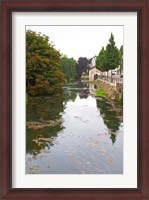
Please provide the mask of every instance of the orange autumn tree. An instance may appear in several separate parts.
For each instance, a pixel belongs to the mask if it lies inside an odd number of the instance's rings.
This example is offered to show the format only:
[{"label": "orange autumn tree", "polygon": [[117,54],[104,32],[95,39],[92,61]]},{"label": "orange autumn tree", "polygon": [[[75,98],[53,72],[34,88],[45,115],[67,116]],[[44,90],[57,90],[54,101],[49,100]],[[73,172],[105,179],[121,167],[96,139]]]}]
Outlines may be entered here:
[{"label": "orange autumn tree", "polygon": [[60,59],[60,52],[55,49],[53,43],[52,45],[49,41],[49,37],[45,35],[37,34],[37,33],[30,30],[29,29],[26,33],[26,89],[27,93],[33,96],[39,95],[43,95],[54,94],[60,92],[64,83],[65,79],[64,80],[64,75],[60,70],[60,64],[61,66]]}]

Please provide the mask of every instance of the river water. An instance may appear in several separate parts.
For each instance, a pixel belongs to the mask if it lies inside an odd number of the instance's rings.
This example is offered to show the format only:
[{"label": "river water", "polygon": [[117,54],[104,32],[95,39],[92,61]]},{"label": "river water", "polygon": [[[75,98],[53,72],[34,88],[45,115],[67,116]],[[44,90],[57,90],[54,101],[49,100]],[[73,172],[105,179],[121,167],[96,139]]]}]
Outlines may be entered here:
[{"label": "river water", "polygon": [[[31,97],[27,106],[26,120],[30,123],[34,122],[38,123],[38,128],[36,124],[31,127],[27,127],[26,132],[26,174],[123,174],[123,118],[122,109],[118,108],[112,103],[104,99],[94,96],[93,93],[97,86],[93,84],[89,84],[88,82],[76,82],[67,84],[63,89],[63,94],[55,96],[43,97]],[[57,120],[57,123],[52,126],[48,125],[49,121],[53,121]]]}]

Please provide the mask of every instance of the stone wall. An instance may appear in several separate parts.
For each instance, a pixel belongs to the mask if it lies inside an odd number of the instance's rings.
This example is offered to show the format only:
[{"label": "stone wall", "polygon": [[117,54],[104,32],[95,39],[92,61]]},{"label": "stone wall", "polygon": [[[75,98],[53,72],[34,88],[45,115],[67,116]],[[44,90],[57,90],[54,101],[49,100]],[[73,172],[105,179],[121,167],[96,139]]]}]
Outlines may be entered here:
[{"label": "stone wall", "polygon": [[108,98],[112,100],[118,100],[122,98],[123,94],[123,84],[121,83],[117,83],[116,85],[112,83],[109,83],[105,81],[101,80],[97,80],[96,83],[99,87],[99,88],[104,90],[106,93]]},{"label": "stone wall", "polygon": [[115,98],[119,99],[123,98],[123,84],[121,83],[117,83],[116,86],[116,93],[117,97]]}]

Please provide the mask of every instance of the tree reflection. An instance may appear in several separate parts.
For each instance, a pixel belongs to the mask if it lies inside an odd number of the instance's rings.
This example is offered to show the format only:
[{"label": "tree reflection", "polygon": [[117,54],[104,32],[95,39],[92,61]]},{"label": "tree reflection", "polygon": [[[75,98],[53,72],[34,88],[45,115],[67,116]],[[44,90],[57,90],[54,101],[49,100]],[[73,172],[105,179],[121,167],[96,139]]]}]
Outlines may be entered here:
[{"label": "tree reflection", "polygon": [[60,113],[63,111],[64,107],[63,102],[63,98],[61,94],[60,96],[48,97],[36,97],[30,98],[29,102],[27,106],[26,119],[28,121],[39,121],[50,120],[59,119],[60,117]]},{"label": "tree reflection", "polygon": [[[48,127],[40,129],[27,129],[26,132],[26,153],[39,153],[41,149],[44,149],[46,147],[51,148],[49,147],[53,145],[53,142],[58,135],[58,133],[59,133],[65,128],[63,127],[59,125],[58,126],[52,127]],[[39,138],[51,138],[51,141],[49,142],[44,142],[44,139],[42,143],[35,142],[35,138],[36,139]]]},{"label": "tree reflection", "polygon": [[[45,123],[49,120],[56,120],[61,119],[67,102],[69,101],[73,101],[75,100],[77,95],[77,91],[65,89],[63,95],[54,96],[40,97],[31,97],[27,106],[26,115],[26,121],[29,122],[39,122],[44,124]],[[44,142],[37,141],[37,138],[42,135],[42,138],[52,138],[53,141],[57,136],[64,128],[60,122],[59,124],[53,127],[47,127],[39,129],[34,128],[30,129],[26,128],[26,152],[29,153],[39,153],[41,149],[43,149],[46,147],[50,148],[49,147],[53,145],[53,142],[49,142],[49,143],[42,141]]]},{"label": "tree reflection", "polygon": [[109,130],[111,135],[110,138],[113,144],[115,143],[116,139],[116,133],[119,129],[120,125],[122,121],[122,112],[117,112],[115,107],[114,107],[108,102],[107,102],[103,99],[97,99],[96,102],[97,102],[97,106],[100,110],[100,113],[103,119],[105,124]]}]

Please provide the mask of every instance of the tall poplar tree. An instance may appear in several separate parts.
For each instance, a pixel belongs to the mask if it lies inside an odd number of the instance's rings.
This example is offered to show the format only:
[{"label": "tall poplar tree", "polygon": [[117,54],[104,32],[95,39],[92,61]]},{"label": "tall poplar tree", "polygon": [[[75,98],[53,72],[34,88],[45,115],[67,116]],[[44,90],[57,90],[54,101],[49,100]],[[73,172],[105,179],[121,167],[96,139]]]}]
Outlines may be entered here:
[{"label": "tall poplar tree", "polygon": [[106,52],[103,46],[102,48],[98,55],[96,59],[96,63],[95,67],[101,71],[103,72],[105,69],[104,70],[105,66],[105,60],[106,62],[105,58],[106,59],[105,55],[106,57]]},{"label": "tall poplar tree", "polygon": [[105,60],[104,71],[107,71],[112,70],[118,67],[120,63],[119,51],[115,44],[114,38],[114,34],[113,36],[112,32],[109,40],[109,43],[107,44],[106,49]]}]

